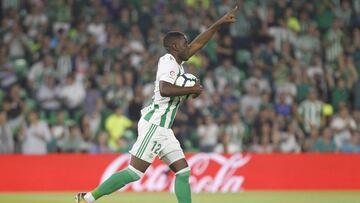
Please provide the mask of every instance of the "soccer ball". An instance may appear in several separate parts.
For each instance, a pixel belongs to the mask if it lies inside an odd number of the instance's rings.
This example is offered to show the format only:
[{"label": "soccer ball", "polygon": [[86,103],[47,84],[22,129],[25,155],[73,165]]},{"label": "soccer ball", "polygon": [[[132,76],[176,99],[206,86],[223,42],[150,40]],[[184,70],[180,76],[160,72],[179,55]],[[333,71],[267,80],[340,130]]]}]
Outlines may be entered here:
[{"label": "soccer ball", "polygon": [[[176,79],[175,84],[176,86],[187,87],[191,87],[195,85],[197,78],[193,75],[189,73],[183,73],[185,74],[181,75]],[[190,95],[185,95],[187,96],[182,96],[183,99],[188,99]]]},{"label": "soccer ball", "polygon": [[189,73],[183,73],[185,74],[181,75],[176,79],[175,84],[176,86],[187,87],[191,87],[195,85],[197,78],[193,75]]}]

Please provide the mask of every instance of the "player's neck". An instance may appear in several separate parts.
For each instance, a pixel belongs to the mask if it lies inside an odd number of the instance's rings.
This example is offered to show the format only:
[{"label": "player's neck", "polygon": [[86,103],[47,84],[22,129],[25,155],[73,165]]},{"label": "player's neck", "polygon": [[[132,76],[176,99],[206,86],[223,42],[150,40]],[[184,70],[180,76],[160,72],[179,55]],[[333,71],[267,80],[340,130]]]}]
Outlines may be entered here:
[{"label": "player's neck", "polygon": [[178,64],[181,64],[182,62],[182,60],[176,55],[178,54],[174,54],[176,53],[170,51],[169,53],[173,56]]}]

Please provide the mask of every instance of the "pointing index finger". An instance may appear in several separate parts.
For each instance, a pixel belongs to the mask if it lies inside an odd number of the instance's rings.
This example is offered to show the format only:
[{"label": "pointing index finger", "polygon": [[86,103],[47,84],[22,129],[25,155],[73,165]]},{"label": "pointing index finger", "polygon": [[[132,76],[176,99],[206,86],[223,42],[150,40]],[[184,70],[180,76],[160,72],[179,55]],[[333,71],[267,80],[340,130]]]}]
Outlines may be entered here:
[{"label": "pointing index finger", "polygon": [[233,13],[237,11],[238,7],[237,5],[229,11],[229,13]]}]

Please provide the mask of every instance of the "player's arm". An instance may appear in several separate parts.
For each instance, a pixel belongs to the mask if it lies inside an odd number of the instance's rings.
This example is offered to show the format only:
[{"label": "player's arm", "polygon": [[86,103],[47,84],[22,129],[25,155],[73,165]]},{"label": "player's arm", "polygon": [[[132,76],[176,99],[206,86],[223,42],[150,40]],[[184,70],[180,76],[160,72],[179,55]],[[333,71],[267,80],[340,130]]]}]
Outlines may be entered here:
[{"label": "player's arm", "polygon": [[200,94],[203,89],[198,80],[193,87],[183,87],[177,86],[168,82],[164,81],[159,81],[159,87],[161,96],[164,97],[182,96],[191,94],[198,95]]},{"label": "player's arm", "polygon": [[235,13],[238,7],[236,5],[235,7],[218,20],[213,24],[204,32],[200,34],[189,44],[190,48],[189,54],[191,58],[192,54],[193,55],[206,44],[215,33],[216,32],[222,27],[220,26],[226,25],[226,24],[235,22]]}]

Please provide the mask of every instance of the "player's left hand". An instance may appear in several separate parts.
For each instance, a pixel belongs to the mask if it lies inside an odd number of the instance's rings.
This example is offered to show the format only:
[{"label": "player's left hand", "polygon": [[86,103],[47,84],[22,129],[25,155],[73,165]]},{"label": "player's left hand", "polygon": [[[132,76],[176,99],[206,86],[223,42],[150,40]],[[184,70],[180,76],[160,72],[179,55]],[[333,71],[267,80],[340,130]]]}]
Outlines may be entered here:
[{"label": "player's left hand", "polygon": [[238,8],[237,4],[235,7],[226,13],[223,17],[218,20],[218,22],[221,26],[221,24],[225,24],[232,23],[236,21],[236,15],[235,15]]},{"label": "player's left hand", "polygon": [[[192,98],[197,98],[201,93],[202,92],[196,94],[192,94],[190,95],[191,97]],[[196,84],[199,84],[200,86],[202,88],[203,88],[202,85],[201,85],[200,84],[200,80],[198,79],[196,79]]]},{"label": "player's left hand", "polygon": [[193,99],[198,97],[200,94],[193,94],[192,93],[191,98],[193,98]]}]

